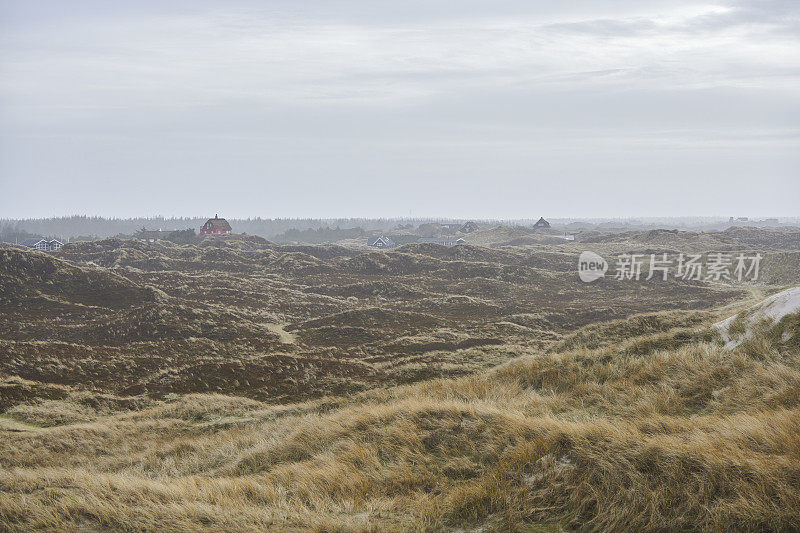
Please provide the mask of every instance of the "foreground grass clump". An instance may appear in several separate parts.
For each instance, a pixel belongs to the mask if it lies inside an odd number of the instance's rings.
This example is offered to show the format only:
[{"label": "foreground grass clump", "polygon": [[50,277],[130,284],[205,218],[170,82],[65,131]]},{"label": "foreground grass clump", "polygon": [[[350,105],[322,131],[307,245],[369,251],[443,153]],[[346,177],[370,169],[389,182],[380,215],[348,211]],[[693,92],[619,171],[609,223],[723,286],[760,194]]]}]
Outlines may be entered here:
[{"label": "foreground grass clump", "polygon": [[[753,333],[749,341],[729,352],[704,329],[689,335],[681,320],[673,328],[645,327],[641,336],[599,347],[591,334],[584,343],[574,339],[552,354],[529,353],[491,371],[456,379],[442,379],[369,392],[353,397],[279,406],[223,395],[186,395],[171,401],[109,413],[101,408],[92,419],[49,428],[34,428],[0,434],[0,523],[9,530],[50,529],[162,530],[166,529],[368,531],[479,528],[486,530],[680,530],[797,530],[800,526],[800,351],[791,334],[798,325],[797,315]],[[41,411],[48,406],[87,417],[86,398],[68,398],[26,412],[32,420],[47,420]],[[73,401],[85,407],[66,408]]]}]

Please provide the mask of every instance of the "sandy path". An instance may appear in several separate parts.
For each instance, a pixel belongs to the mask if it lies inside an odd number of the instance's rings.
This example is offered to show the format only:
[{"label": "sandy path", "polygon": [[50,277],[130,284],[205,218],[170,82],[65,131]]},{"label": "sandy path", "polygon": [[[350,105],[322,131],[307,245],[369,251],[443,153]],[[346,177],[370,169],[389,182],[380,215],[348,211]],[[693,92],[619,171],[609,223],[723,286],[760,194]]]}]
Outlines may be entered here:
[{"label": "sandy path", "polygon": [[293,334],[284,330],[286,324],[266,323],[265,325],[268,330],[278,335],[281,343],[286,344],[292,344],[296,343],[296,336]]}]

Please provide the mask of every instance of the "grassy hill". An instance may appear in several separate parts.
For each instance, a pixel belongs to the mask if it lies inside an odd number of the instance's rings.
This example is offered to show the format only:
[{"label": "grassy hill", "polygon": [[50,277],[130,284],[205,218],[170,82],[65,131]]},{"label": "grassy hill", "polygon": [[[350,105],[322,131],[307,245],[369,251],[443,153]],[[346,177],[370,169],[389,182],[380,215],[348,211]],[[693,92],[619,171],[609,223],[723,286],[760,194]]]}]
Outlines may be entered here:
[{"label": "grassy hill", "polygon": [[[576,279],[574,245],[523,244],[497,248],[409,245],[392,251],[360,253],[344,247],[283,246],[255,239],[211,240],[197,246],[113,240],[69,245],[54,254],[0,247],[0,525],[8,530],[225,530],[328,531],[797,530],[800,518],[800,314],[788,315],[775,324],[760,324],[737,348],[727,351],[714,323],[789,285],[800,284],[797,253],[778,242],[764,249],[764,278],[757,283],[601,280],[587,285]],[[595,248],[602,254],[653,246],[627,238]]]},{"label": "grassy hill", "polygon": [[[25,427],[3,435],[1,521],[18,528],[191,529],[310,529],[319,531],[448,530],[460,527],[509,530],[530,528],[672,530],[790,530],[800,528],[800,349],[782,333],[799,334],[796,315],[731,352],[724,351],[710,329],[686,329],[671,315],[652,315],[626,331],[611,326],[607,333],[618,336],[603,348],[585,348],[586,330],[548,354],[528,352],[495,369],[456,379],[441,379],[342,398],[279,406],[231,396],[189,395],[134,410],[129,405],[108,415],[108,405],[79,395],[11,409],[8,415]],[[82,422],[57,426],[65,416],[83,417]]]}]

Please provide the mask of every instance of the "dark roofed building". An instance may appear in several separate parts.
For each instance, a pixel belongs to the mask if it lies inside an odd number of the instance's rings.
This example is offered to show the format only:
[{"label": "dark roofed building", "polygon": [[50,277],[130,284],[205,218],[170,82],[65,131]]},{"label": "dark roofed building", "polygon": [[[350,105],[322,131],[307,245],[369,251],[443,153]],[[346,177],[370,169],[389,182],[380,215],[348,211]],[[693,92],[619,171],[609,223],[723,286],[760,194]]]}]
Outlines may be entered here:
[{"label": "dark roofed building", "polygon": [[543,217],[539,217],[541,218],[532,226],[535,228],[551,228],[550,223],[546,221]]},{"label": "dark roofed building", "polygon": [[223,218],[219,218],[217,214],[213,219],[209,219],[200,229],[200,235],[206,235],[229,234],[233,231],[229,223]]},{"label": "dark roofed building", "polygon": [[471,233],[478,230],[479,226],[473,221],[468,221],[461,225],[458,231],[462,233]]},{"label": "dark roofed building", "polygon": [[398,245],[390,238],[385,236],[381,236],[376,238],[374,237],[368,239],[366,243],[370,246],[378,248],[392,248]]}]

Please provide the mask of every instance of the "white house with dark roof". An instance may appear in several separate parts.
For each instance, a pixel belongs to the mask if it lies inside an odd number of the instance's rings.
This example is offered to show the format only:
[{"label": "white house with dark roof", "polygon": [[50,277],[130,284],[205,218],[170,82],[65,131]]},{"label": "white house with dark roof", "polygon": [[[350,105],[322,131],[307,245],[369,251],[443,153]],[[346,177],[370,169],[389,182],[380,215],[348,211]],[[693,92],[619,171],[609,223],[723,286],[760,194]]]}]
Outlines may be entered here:
[{"label": "white house with dark roof", "polygon": [[27,247],[43,251],[55,251],[59,249],[63,246],[63,243],[55,239],[50,240],[38,238],[32,238],[25,240],[20,244]]},{"label": "white house with dark roof", "polygon": [[367,240],[367,245],[378,248],[393,248],[398,245],[390,238],[385,236],[380,236],[378,237],[372,237]]}]

